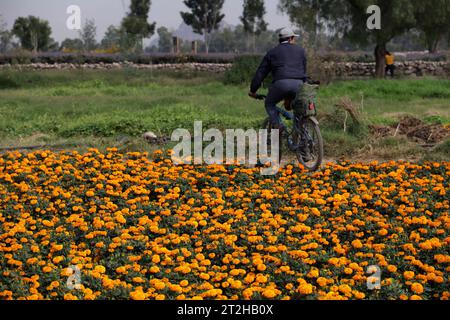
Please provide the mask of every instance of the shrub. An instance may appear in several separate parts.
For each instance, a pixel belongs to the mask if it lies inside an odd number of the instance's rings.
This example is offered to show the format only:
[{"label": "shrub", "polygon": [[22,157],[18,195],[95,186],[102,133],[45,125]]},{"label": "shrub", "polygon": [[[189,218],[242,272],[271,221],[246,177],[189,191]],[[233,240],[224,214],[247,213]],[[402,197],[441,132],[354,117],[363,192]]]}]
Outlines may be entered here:
[{"label": "shrub", "polygon": [[80,64],[87,63],[91,64],[100,63],[110,64],[111,63],[128,61],[133,63],[142,64],[190,63],[232,63],[236,55],[230,54],[211,54],[183,55],[155,53],[156,54],[134,54],[86,53],[64,53],[60,52],[52,53],[44,53],[33,55],[30,52],[22,50],[17,51],[4,55],[0,55],[0,64],[18,64],[41,63],[55,64],[60,63],[69,63]]},{"label": "shrub", "polygon": [[224,78],[224,84],[236,84],[238,85],[243,84],[250,83],[255,73],[261,62],[262,58],[260,55],[245,55],[235,58],[232,68],[227,71]]},{"label": "shrub", "polygon": [[9,63],[13,65],[22,64],[27,64],[31,62],[32,56],[31,52],[28,51],[23,49],[16,49],[11,53],[11,57]]}]

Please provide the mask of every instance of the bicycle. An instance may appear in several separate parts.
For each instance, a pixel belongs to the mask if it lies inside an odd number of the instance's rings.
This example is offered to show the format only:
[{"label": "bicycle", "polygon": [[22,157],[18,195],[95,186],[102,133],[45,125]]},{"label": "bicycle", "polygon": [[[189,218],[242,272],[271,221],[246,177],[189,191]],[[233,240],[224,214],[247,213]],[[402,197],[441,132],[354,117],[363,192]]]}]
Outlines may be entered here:
[{"label": "bicycle", "polygon": [[[313,172],[318,170],[321,167],[324,155],[324,144],[319,123],[316,117],[316,93],[319,88],[320,83],[309,81],[302,85],[294,100],[290,99],[285,99],[285,107],[289,110],[294,110],[290,112],[282,108],[276,107],[283,119],[293,122],[292,129],[285,125],[286,130],[285,134],[279,136],[280,142],[279,158],[280,164],[283,154],[283,139],[287,139],[287,146],[290,151],[295,153],[298,160],[306,169]],[[271,130],[275,129],[271,123],[270,118],[264,120],[263,129],[267,129],[269,138],[268,145],[270,145]],[[264,95],[256,95],[253,99],[264,100],[268,97]]]}]

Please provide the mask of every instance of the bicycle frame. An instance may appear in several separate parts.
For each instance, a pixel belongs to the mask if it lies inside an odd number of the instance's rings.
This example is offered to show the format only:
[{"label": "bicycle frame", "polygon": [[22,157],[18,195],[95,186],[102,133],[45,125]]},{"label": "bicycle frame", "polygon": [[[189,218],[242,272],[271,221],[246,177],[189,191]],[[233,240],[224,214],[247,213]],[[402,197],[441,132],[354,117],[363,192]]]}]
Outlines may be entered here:
[{"label": "bicycle frame", "polygon": [[[323,140],[319,126],[319,122],[315,116],[311,115],[299,115],[295,112],[290,112],[278,106],[275,107],[281,118],[282,117],[289,121],[293,121],[293,130],[286,130],[287,134],[287,144],[290,151],[295,152],[300,162],[306,166],[310,171],[316,171],[320,166],[323,159]],[[311,158],[311,149],[317,145],[315,140],[306,127],[307,122],[313,123],[313,129],[317,135],[317,144],[319,151],[317,155],[315,153],[316,158]],[[259,100],[265,100],[267,96],[263,95],[248,94],[253,98]],[[306,163],[312,160],[316,161],[311,168]],[[265,124],[272,128],[269,118]],[[280,147],[282,143],[282,139],[280,136]]]},{"label": "bicycle frame", "polygon": [[[288,137],[288,145],[290,150],[293,151],[297,150],[299,148],[305,147],[305,144],[311,143],[309,142],[312,141],[312,138],[307,130],[306,130],[301,126],[302,120],[308,118],[318,125],[320,125],[319,124],[318,120],[314,117],[305,117],[301,118],[301,117],[295,115],[295,113],[291,112],[288,111],[282,108],[277,106],[276,109],[280,114],[282,117],[289,121],[293,121],[294,123],[294,129],[292,130],[295,130],[300,133],[301,137],[304,137],[306,141],[301,141],[299,145],[292,145]],[[292,136],[293,132],[291,132],[290,134],[289,132],[289,137]]]}]

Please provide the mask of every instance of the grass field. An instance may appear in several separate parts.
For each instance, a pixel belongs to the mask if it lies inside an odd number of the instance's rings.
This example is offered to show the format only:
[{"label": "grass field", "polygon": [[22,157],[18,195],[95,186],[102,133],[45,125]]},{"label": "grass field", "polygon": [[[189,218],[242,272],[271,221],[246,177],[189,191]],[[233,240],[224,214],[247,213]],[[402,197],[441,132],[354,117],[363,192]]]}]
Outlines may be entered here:
[{"label": "grass field", "polygon": [[[4,71],[0,73],[0,134],[2,147],[48,144],[62,144],[77,148],[97,147],[101,149],[118,146],[121,151],[143,151],[150,148],[139,137],[148,130],[168,137],[175,128],[192,129],[194,120],[203,120],[204,127],[225,128],[258,128],[265,117],[265,111],[261,102],[249,100],[246,86],[227,86],[222,83],[220,75],[210,75],[194,73],[158,73],[131,69],[120,71],[60,71],[28,72]],[[334,104],[347,95],[358,105],[362,104],[362,111],[368,123],[379,124],[392,124],[400,115],[409,114],[428,122],[450,123],[450,81],[433,79],[417,80],[378,81],[372,80],[339,82],[323,87],[320,93],[320,118],[334,114]],[[328,157],[349,157],[360,151],[367,153],[368,138],[366,132],[346,133],[333,118],[328,117],[328,121],[321,121]],[[429,153],[401,137],[372,143],[369,157],[378,158],[421,156]],[[444,154],[436,154],[437,159],[442,159],[448,150],[442,147]],[[129,137],[127,145],[122,145],[123,137]]]}]

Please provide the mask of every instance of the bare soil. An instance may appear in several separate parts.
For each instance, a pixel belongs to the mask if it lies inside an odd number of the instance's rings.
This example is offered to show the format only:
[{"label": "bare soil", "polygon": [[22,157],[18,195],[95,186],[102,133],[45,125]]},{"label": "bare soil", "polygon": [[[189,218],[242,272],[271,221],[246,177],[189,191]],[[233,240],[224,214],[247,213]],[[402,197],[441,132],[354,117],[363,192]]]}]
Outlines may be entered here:
[{"label": "bare soil", "polygon": [[404,136],[417,143],[423,145],[434,146],[447,139],[450,138],[450,127],[439,124],[426,124],[421,120],[411,116],[405,116],[396,123],[390,126],[373,125],[369,126],[370,131],[373,137],[377,139],[381,138],[390,137]]}]

